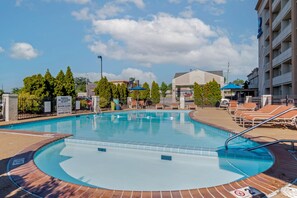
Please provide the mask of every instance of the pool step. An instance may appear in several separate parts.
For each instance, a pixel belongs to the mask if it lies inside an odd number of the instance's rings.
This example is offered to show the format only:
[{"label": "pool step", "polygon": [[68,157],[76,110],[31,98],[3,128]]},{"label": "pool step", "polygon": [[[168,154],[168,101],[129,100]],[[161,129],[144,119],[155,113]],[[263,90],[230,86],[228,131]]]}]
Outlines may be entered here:
[{"label": "pool step", "polygon": [[197,148],[198,149],[190,148],[174,147],[164,146],[160,146],[137,144],[124,143],[106,142],[101,141],[85,140],[70,138],[66,138],[65,140],[65,144],[68,145],[78,145],[78,144],[85,147],[96,147],[100,152],[99,148],[111,147],[116,148],[136,149],[141,150],[155,151],[162,152],[172,153],[189,154],[205,156],[213,156],[217,158],[218,154],[215,150],[211,149]]},{"label": "pool step", "polygon": [[193,147],[180,147],[168,145],[160,146],[162,145],[150,145],[131,143],[106,142],[101,141],[86,140],[71,138],[67,138],[64,140],[66,145],[73,145],[77,146],[77,145],[90,148],[94,148],[101,152],[106,152],[106,147],[116,148],[121,149],[135,149],[140,150],[153,151],[167,153],[171,153],[184,154],[214,157],[248,158],[257,159],[265,159],[270,160],[273,158],[268,153],[264,154],[254,153],[238,149],[230,149],[227,151],[223,149],[219,150],[203,148]]}]

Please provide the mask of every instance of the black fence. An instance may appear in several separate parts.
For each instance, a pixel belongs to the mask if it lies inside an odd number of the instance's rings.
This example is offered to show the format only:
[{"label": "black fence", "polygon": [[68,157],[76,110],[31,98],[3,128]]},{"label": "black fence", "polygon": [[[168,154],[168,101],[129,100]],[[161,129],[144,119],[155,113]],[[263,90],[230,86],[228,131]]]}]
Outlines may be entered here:
[{"label": "black fence", "polygon": [[[50,99],[52,98],[41,99],[43,100],[36,98],[18,98],[18,119],[27,119],[32,118],[49,116],[53,116],[57,115],[57,102],[56,98]],[[72,101],[72,113],[76,113],[81,112],[90,111],[91,107],[91,100],[82,98],[76,98],[78,99]],[[77,105],[77,101],[79,101],[78,103]]]}]

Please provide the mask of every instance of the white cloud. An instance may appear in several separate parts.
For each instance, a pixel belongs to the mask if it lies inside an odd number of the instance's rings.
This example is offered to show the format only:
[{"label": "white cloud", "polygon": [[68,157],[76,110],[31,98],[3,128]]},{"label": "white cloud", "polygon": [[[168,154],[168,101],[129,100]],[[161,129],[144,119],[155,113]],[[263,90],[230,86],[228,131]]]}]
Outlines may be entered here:
[{"label": "white cloud", "polygon": [[0,53],[3,53],[5,51],[4,48],[3,49],[0,45]]},{"label": "white cloud", "polygon": [[193,15],[194,14],[192,9],[191,6],[187,6],[184,11],[180,12],[179,15],[185,18],[191,18]]},{"label": "white cloud", "polygon": [[189,3],[193,3],[206,4],[223,4],[227,3],[227,0],[188,0]]},{"label": "white cloud", "polygon": [[115,16],[119,14],[120,13],[124,12],[124,9],[120,6],[119,5],[112,2],[107,2],[109,3],[104,4],[104,6],[100,9],[96,11],[96,16],[100,19],[106,19],[106,18]]},{"label": "white cloud", "polygon": [[168,0],[168,2],[173,4],[177,4],[181,3],[181,0]]},{"label": "white cloud", "polygon": [[89,9],[90,8],[85,7],[87,8],[84,8],[78,11],[74,11],[71,13],[73,17],[74,16],[77,20],[89,20],[93,18],[92,14],[90,14]]},{"label": "white cloud", "polygon": [[29,60],[35,58],[39,55],[37,50],[33,48],[33,46],[31,44],[22,42],[20,43],[14,43],[11,48],[11,52],[10,56],[13,58],[18,59],[24,59]]},{"label": "white cloud", "polygon": [[144,4],[143,0],[117,0],[118,3],[131,3],[135,4],[136,7],[143,9],[145,6],[145,2]]},{"label": "white cloud", "polygon": [[68,3],[82,4],[86,4],[92,1],[90,0],[63,0]]},{"label": "white cloud", "polygon": [[[122,59],[135,61],[142,65],[165,64],[175,64],[187,66],[191,65],[205,70],[221,69],[227,66],[228,60],[234,67],[230,73],[238,74],[247,73],[257,65],[257,42],[256,38],[248,38],[249,42],[242,44],[232,43],[225,32],[220,29],[213,28],[196,18],[179,18],[164,14],[160,14],[149,20],[115,19],[105,20],[93,20],[93,29],[94,33],[93,37],[90,41],[89,47],[92,52],[106,56],[115,59],[122,60]],[[109,35],[110,39],[107,41],[95,39],[101,35]]]},{"label": "white cloud", "polygon": [[17,6],[21,6],[21,2],[22,4],[23,0],[16,0],[15,6],[16,5]]},{"label": "white cloud", "polygon": [[[107,73],[103,72],[103,76],[106,76],[109,81],[112,80],[127,80],[131,77],[133,77],[141,81],[139,82],[141,83],[148,82],[150,85],[152,81],[157,81],[157,78],[155,74],[151,72],[146,72],[139,69],[132,68],[128,68],[123,70],[122,71],[120,74]],[[100,80],[100,73],[90,72],[92,73],[75,73],[74,76],[77,77],[84,77],[89,78],[91,82],[97,81]]]}]

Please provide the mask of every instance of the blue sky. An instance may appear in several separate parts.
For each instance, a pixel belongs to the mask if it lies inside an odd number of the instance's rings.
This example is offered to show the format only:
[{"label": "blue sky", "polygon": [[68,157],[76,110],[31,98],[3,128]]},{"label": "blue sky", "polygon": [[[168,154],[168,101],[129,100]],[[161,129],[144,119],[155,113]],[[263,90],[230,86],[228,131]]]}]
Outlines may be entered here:
[{"label": "blue sky", "polygon": [[191,69],[199,69],[207,71],[216,70],[223,70],[226,74],[228,62],[230,62],[229,80],[233,80],[237,78],[246,79],[246,75],[257,66],[258,51],[256,35],[257,31],[257,16],[254,10],[257,0],[107,0],[1,0],[0,5],[0,23],[1,27],[0,36],[0,87],[7,91],[15,87],[21,87],[23,78],[27,76],[39,73],[45,74],[47,67],[55,77],[60,69],[66,71],[66,67],[70,66],[75,76],[83,76],[98,81],[100,77],[100,60],[96,57],[100,54],[103,58],[103,75],[107,76],[109,80],[119,79],[138,78],[142,83],[154,81],[170,83],[175,72],[185,72]]}]

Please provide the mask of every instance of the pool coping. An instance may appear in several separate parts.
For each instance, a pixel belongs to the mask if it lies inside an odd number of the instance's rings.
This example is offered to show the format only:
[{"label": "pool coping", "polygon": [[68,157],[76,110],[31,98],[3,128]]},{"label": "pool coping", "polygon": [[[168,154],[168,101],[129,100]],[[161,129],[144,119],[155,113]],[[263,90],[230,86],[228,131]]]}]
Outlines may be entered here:
[{"label": "pool coping", "polygon": [[[290,157],[289,154],[284,145],[275,145],[268,148],[275,157],[275,163],[267,171],[245,179],[217,186],[202,188],[180,190],[168,191],[136,191],[112,190],[83,186],[66,182],[50,176],[41,171],[35,164],[33,158],[35,152],[44,146],[55,141],[71,136],[72,135],[68,135],[53,133],[46,133],[49,138],[41,141],[26,148],[9,160],[7,167],[7,171],[13,183],[25,191],[37,197],[53,196],[78,197],[163,197],[233,197],[230,191],[249,186],[254,188],[266,195],[268,197],[275,195],[278,190],[282,187],[293,181],[297,176],[297,161]],[[219,128],[234,133],[226,128],[202,121],[194,117],[193,111],[189,113],[189,114],[192,119],[214,127]],[[16,131],[9,130],[14,133],[37,134],[41,135],[38,132]],[[15,163],[21,159],[25,162],[21,164]],[[244,136],[247,138],[251,138],[253,136]]]}]

